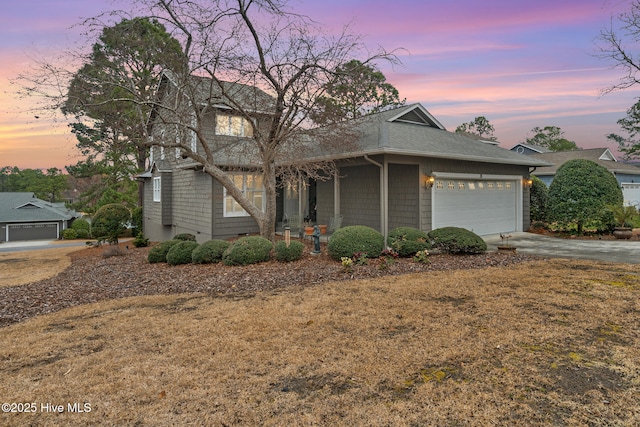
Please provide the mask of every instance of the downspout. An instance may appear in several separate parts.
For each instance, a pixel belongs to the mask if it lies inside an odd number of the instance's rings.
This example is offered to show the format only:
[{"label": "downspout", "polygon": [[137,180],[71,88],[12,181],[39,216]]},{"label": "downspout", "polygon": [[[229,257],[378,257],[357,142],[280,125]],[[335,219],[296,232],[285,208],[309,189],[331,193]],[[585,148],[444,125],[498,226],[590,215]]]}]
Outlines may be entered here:
[{"label": "downspout", "polygon": [[387,195],[385,189],[386,177],[384,165],[377,162],[365,154],[364,157],[365,160],[374,165],[379,167],[380,171],[380,221],[381,233],[384,237],[384,241],[386,245],[386,243],[388,230],[387,232]]}]

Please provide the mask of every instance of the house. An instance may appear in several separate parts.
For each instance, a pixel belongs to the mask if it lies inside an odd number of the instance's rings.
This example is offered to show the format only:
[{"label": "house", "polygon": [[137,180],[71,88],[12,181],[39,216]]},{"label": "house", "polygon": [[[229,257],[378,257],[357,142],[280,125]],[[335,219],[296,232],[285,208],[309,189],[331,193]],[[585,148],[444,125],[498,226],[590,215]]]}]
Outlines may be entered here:
[{"label": "house", "polygon": [[513,148],[512,146],[511,150],[521,154],[529,155],[531,154],[548,153],[552,151],[544,147],[532,144],[517,143]]},{"label": "house", "polygon": [[589,149],[556,152],[540,153],[532,154],[531,157],[551,163],[554,165],[539,167],[531,173],[538,177],[549,187],[559,167],[567,161],[575,159],[584,159],[593,161],[609,170],[616,178],[621,187],[625,205],[631,205],[640,206],[640,168],[632,164],[617,161],[616,157],[613,154],[608,148],[595,148]]},{"label": "house", "polygon": [[62,231],[70,226],[71,222],[76,218],[80,217],[80,214],[66,208],[63,203],[53,203],[37,199],[33,193],[27,192],[0,192],[0,242],[58,239]]},{"label": "house", "polygon": [[[346,144],[341,151],[333,151],[328,159],[336,161],[337,173],[317,180],[309,179],[281,189],[277,199],[278,224],[292,217],[311,218],[322,224],[331,224],[334,218],[341,218],[342,225],[367,225],[385,234],[398,226],[412,226],[426,231],[446,226],[464,227],[481,235],[527,230],[529,226],[529,171],[537,167],[550,166],[547,162],[450,132],[420,104],[412,104],[361,118],[350,123],[359,133],[354,145]],[[159,145],[153,147],[149,169],[138,177],[144,182],[144,232],[153,241],[167,240],[179,233],[192,233],[201,241],[259,232],[256,223],[226,191],[224,187],[190,159],[182,159],[178,149],[174,154]],[[250,153],[243,151],[243,138],[251,138],[253,126],[259,126],[259,118],[252,122],[234,112],[230,104],[221,99],[214,104],[203,126],[220,159],[220,166],[229,168],[232,180],[259,206],[265,203],[261,175],[255,172]],[[153,138],[170,131],[160,123],[151,122]],[[309,152],[309,160],[322,159],[321,154]]]}]

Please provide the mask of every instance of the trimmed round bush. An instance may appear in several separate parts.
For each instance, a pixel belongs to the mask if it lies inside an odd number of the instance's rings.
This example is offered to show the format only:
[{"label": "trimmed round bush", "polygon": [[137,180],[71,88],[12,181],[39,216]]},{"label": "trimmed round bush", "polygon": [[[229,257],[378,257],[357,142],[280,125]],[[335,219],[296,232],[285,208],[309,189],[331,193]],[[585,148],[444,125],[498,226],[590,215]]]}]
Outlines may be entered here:
[{"label": "trimmed round bush", "polygon": [[172,246],[167,253],[166,260],[169,265],[173,265],[188,264],[192,262],[192,253],[199,245],[198,243],[193,241],[185,240],[178,243]]},{"label": "trimmed round bush", "polygon": [[340,261],[342,257],[346,257],[351,258],[355,253],[360,252],[366,255],[367,258],[376,258],[380,256],[384,248],[384,238],[381,233],[367,226],[348,226],[336,230],[329,240],[328,247],[328,253],[335,260]]},{"label": "trimmed round bush", "polygon": [[457,227],[445,227],[433,230],[427,234],[435,247],[445,252],[453,254],[476,254],[485,252],[487,248],[486,242],[478,235],[466,229]]},{"label": "trimmed round bush", "polygon": [[166,262],[166,256],[171,247],[176,244],[182,242],[179,240],[167,240],[169,241],[162,242],[158,244],[151,248],[148,255],[148,263],[157,263]]},{"label": "trimmed round bush", "polygon": [[269,240],[259,236],[245,236],[233,242],[225,252],[223,256],[223,263],[228,266],[241,265],[247,265],[270,260],[270,253],[273,248],[272,244]]},{"label": "trimmed round bush", "polygon": [[192,252],[192,262],[197,264],[206,263],[216,263],[221,261],[225,251],[230,247],[230,243],[226,241],[217,239],[213,239],[202,244]]},{"label": "trimmed round bush", "polygon": [[72,228],[68,228],[62,231],[62,238],[66,240],[70,240],[75,239],[79,236],[78,235],[77,231]]},{"label": "trimmed round bush", "polygon": [[174,236],[173,240],[193,241],[196,241],[196,236],[192,234],[188,233],[182,233]]},{"label": "trimmed round bush", "polygon": [[412,227],[398,227],[390,232],[387,239],[387,245],[397,252],[400,257],[410,257],[416,254],[417,252],[430,249],[431,247],[430,241],[427,233]]},{"label": "trimmed round bush", "polygon": [[91,224],[86,220],[82,218],[77,218],[72,222],[71,227],[77,233],[79,238],[86,238],[90,236]]},{"label": "trimmed round bush", "polygon": [[290,262],[298,260],[302,257],[304,249],[304,244],[298,241],[291,241],[289,247],[287,247],[285,241],[280,241],[275,244],[275,257],[277,261],[284,262]]}]

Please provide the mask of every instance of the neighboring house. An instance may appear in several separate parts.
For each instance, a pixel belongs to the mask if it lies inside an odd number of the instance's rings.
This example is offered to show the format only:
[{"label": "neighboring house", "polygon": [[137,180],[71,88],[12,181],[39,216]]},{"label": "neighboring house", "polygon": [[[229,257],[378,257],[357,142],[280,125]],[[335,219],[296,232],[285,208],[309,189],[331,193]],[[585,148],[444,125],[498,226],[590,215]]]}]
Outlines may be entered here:
[{"label": "neighboring house", "polygon": [[552,151],[542,146],[531,144],[520,143],[511,148],[511,151],[514,151],[518,153],[528,155],[533,154],[548,153]]},{"label": "neighboring house", "polygon": [[531,157],[554,164],[551,166],[539,167],[531,173],[538,177],[549,187],[559,167],[567,161],[575,159],[584,159],[593,161],[609,170],[616,178],[620,185],[622,190],[625,205],[631,205],[640,206],[640,168],[628,163],[619,162],[613,154],[608,148],[596,148],[589,149],[555,152],[531,154]]},{"label": "neighboring house", "polygon": [[39,240],[58,239],[62,231],[70,226],[71,222],[76,218],[80,217],[80,214],[66,208],[63,203],[53,203],[37,199],[33,193],[25,192],[0,192],[0,241],[16,241]]},{"label": "neighboring house", "polygon": [[[352,125],[362,132],[355,146],[332,154],[340,173],[323,180],[302,182],[297,186],[281,189],[278,198],[278,223],[292,217],[315,218],[318,223],[331,224],[333,218],[342,218],[342,226],[367,225],[385,234],[398,226],[412,226],[426,231],[446,226],[464,227],[481,235],[527,230],[529,226],[529,171],[534,167],[549,166],[547,162],[523,155],[447,131],[421,104],[414,104],[353,120]],[[221,184],[206,173],[194,162],[168,152],[166,148],[154,146],[149,170],[140,176],[144,183],[144,228],[146,236],[155,241],[167,240],[179,233],[192,233],[201,241],[216,238],[225,238],[259,231],[255,222],[225,190]],[[218,112],[211,113],[208,128],[211,140],[236,138],[240,146],[243,138],[251,138],[251,123],[241,123],[243,119],[222,103]],[[259,174],[252,171],[249,163],[231,149],[229,154],[221,153],[221,166],[233,167],[232,178],[257,204],[264,203],[264,194]],[[157,123],[152,130],[154,137],[166,131]]]}]

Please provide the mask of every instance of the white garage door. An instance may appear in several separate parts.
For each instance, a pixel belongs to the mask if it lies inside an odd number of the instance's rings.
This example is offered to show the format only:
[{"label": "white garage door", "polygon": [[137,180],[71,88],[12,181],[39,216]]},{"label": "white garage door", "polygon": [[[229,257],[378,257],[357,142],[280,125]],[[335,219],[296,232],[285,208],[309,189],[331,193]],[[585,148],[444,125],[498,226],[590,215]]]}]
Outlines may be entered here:
[{"label": "white garage door", "polygon": [[433,189],[433,218],[432,229],[448,226],[461,227],[472,231],[480,235],[496,234],[506,232],[519,231],[518,224],[521,220],[521,211],[518,207],[519,193],[521,189],[518,180],[496,180],[453,178],[436,178]]},{"label": "white garage door", "polygon": [[635,206],[640,207],[640,183],[622,183],[621,186],[625,205],[631,205]]}]

